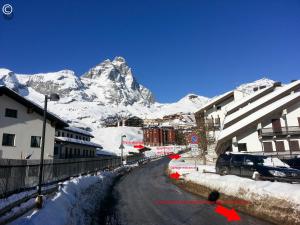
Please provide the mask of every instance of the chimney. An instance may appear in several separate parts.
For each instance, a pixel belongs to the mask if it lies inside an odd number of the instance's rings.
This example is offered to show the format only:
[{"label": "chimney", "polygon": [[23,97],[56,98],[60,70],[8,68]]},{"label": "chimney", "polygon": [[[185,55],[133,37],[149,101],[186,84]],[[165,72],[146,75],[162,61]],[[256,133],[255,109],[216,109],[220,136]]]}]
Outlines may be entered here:
[{"label": "chimney", "polygon": [[282,83],[280,82],[276,82],[272,85],[275,87],[279,87],[282,86]]}]

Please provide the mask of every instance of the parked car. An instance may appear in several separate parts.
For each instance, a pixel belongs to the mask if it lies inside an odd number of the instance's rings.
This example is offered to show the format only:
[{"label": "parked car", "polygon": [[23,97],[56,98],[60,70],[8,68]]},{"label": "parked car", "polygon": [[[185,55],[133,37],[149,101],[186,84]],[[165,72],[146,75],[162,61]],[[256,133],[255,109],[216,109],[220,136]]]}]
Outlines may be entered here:
[{"label": "parked car", "polygon": [[300,156],[296,157],[295,157],[287,159],[282,159],[282,161],[289,165],[289,166],[293,168],[298,169],[300,170]]},{"label": "parked car", "polygon": [[295,169],[291,168],[286,164],[279,159],[274,157],[273,158],[265,156],[258,155],[242,154],[238,154],[231,153],[227,154],[221,154],[218,158],[216,164],[216,172],[222,175],[226,175],[230,174],[245,177],[250,177],[254,179],[261,179],[282,181],[293,182],[300,182],[300,170]]}]

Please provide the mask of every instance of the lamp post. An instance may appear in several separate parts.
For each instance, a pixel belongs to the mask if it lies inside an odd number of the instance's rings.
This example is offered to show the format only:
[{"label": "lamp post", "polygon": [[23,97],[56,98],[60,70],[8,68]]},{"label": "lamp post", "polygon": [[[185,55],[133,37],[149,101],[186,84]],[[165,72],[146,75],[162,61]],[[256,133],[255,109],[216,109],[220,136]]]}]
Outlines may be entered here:
[{"label": "lamp post", "polygon": [[124,151],[123,138],[127,137],[125,136],[127,135],[122,135],[121,138],[121,143],[119,148],[121,151],[121,166],[123,166],[123,149]]},{"label": "lamp post", "polygon": [[36,202],[36,206],[37,208],[41,208],[43,203],[41,190],[43,173],[44,152],[45,142],[46,125],[47,111],[47,104],[48,100],[53,101],[57,101],[60,99],[58,94],[52,93],[54,94],[46,95],[45,94],[44,106],[43,125],[42,135],[41,152],[40,161],[39,176],[38,191],[38,195],[35,201]]}]

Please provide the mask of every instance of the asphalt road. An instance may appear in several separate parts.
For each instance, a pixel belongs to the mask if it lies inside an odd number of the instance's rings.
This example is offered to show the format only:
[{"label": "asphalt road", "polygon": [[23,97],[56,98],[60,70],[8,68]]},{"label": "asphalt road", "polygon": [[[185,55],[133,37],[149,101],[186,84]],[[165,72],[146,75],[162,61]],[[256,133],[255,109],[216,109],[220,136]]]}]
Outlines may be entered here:
[{"label": "asphalt road", "polygon": [[[166,158],[160,160],[154,161],[132,171],[128,174],[122,177],[116,184],[112,190],[112,194],[107,201],[108,202],[106,215],[101,215],[101,224],[110,225],[203,225],[240,224],[267,225],[268,223],[244,214],[240,213],[241,221],[227,222],[226,218],[214,212],[215,206],[204,204],[176,204],[168,205],[156,204],[156,201],[163,200],[205,200],[205,199],[182,190],[172,183],[165,174],[166,165],[170,161]],[[107,217],[104,220],[103,216]]]}]

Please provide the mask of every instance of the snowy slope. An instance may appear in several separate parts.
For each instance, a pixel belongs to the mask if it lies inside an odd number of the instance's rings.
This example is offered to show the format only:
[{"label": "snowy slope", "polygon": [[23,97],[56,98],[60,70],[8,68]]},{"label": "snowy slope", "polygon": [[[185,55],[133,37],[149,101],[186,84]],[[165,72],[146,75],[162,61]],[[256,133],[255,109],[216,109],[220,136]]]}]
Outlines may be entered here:
[{"label": "snowy slope", "polygon": [[[132,116],[136,116],[149,119],[160,118],[164,116],[179,113],[184,113],[188,114],[199,110],[204,104],[208,102],[209,98],[204,97],[193,94],[188,94],[177,102],[173,103],[161,103],[155,102],[152,92],[139,83],[134,76],[131,69],[127,64],[124,58],[117,57],[113,60],[106,60],[92,68],[82,76],[78,76],[72,70],[64,70],[56,72],[33,74],[18,74],[6,69],[0,69],[0,85],[5,85],[17,91],[22,95],[42,106],[43,106],[44,94],[49,94],[55,92],[59,94],[61,98],[59,102],[49,102],[48,107],[49,111],[53,112],[63,118],[73,126],[81,128],[89,128],[95,137],[94,141],[102,145],[109,150],[119,151],[116,148],[118,144],[109,143],[107,140],[112,138],[111,133],[103,129],[105,119],[109,117],[116,118],[122,118]],[[249,92],[256,86],[267,85],[274,82],[265,78],[255,82],[237,87],[240,89]],[[129,137],[134,136],[135,140],[141,138],[139,132],[135,131],[127,130]],[[115,136],[118,143],[119,141],[119,136],[122,129],[119,131],[111,131]],[[183,119],[169,123],[173,125],[185,123]],[[184,118],[189,126],[194,122],[188,118]]]}]

